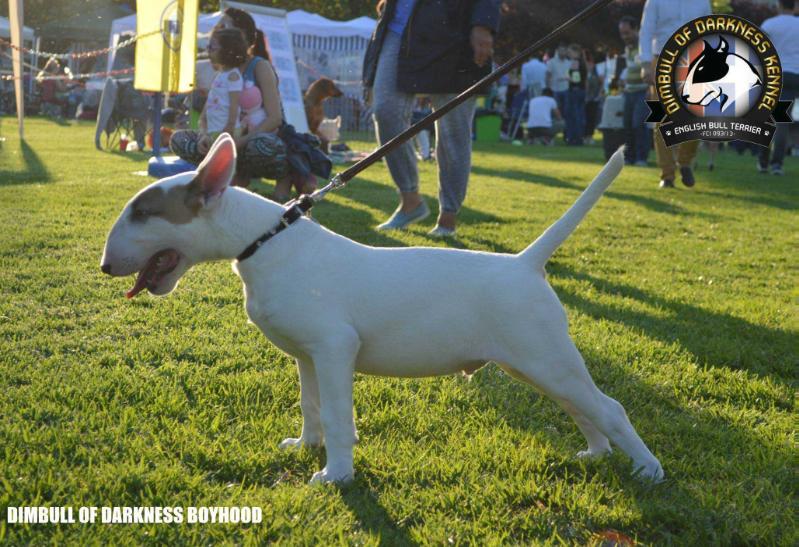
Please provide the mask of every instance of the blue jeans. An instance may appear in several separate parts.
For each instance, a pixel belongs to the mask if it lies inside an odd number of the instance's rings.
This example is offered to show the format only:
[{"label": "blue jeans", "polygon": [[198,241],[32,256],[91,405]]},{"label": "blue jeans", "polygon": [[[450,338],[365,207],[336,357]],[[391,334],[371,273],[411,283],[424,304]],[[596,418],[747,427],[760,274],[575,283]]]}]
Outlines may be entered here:
[{"label": "blue jeans", "polygon": [[[789,131],[792,124],[784,123],[778,123],[774,135],[772,143],[774,150],[773,157],[771,157],[771,165],[777,167],[782,167],[785,154],[787,150],[788,138]],[[795,100],[799,94],[799,73],[783,72],[783,86],[781,96],[781,100]],[[770,147],[761,147],[759,158],[759,162],[762,167],[766,167],[769,165]]]},{"label": "blue jeans", "polygon": [[648,115],[648,108],[646,102],[646,88],[644,90],[624,93],[624,123],[626,148],[625,153],[627,163],[646,162],[651,148],[651,133],[645,122]]},{"label": "blue jeans", "polygon": [[582,144],[584,135],[586,122],[585,113],[586,92],[582,89],[571,89],[567,91],[564,117],[566,125],[565,132],[565,139],[568,144]]},{"label": "blue jeans", "polygon": [[566,98],[569,91],[565,90],[563,91],[555,91],[553,94],[554,98],[556,101],[559,110],[562,114],[565,113]]}]

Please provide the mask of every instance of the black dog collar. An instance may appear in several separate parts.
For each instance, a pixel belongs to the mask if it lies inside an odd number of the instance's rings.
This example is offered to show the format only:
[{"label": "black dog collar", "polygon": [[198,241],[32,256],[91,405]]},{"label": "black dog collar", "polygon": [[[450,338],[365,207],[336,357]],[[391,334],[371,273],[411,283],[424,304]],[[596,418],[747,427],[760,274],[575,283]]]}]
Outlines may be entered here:
[{"label": "black dog collar", "polygon": [[265,243],[270,239],[287,228],[308,212],[314,206],[314,200],[308,195],[302,195],[294,201],[290,202],[290,206],[283,214],[278,225],[262,235],[251,244],[240,254],[235,258],[239,262],[243,261],[251,256]]}]

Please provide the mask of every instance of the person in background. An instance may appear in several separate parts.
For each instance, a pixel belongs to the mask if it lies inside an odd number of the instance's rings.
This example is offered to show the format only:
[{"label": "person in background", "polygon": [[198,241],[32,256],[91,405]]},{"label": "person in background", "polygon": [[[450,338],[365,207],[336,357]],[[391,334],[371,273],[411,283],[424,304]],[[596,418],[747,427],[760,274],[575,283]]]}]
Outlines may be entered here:
[{"label": "person in background", "polygon": [[625,144],[626,133],[624,129],[624,97],[620,94],[618,89],[619,81],[617,80],[610,84],[608,95],[606,97],[603,106],[601,119],[598,127],[602,133],[603,137],[603,148],[606,162],[617,151],[619,147]]},{"label": "person in background", "polygon": [[645,122],[648,116],[649,112],[646,102],[646,97],[649,85],[642,78],[643,67],[639,51],[639,36],[638,21],[630,16],[625,16],[620,19],[618,26],[619,33],[625,45],[624,58],[624,68],[620,84],[623,88],[624,108],[624,127],[626,135],[626,143],[625,156],[626,163],[646,167],[651,144],[650,137],[651,133]]},{"label": "person in background", "polygon": [[[494,38],[500,19],[500,0],[453,0],[449,1],[381,0],[378,4],[379,21],[364,58],[363,80],[365,87],[372,89],[376,130],[381,146],[409,127],[411,116],[417,93],[430,96],[434,111],[490,72]],[[439,214],[436,227],[428,233],[434,237],[450,237],[455,235],[457,215],[465,197],[471,166],[471,129],[476,99],[470,98],[436,122],[436,157],[439,173]],[[378,226],[378,230],[400,230],[429,216],[429,208],[420,195],[417,163],[412,144],[408,141],[387,155],[386,161],[393,180],[400,192],[400,205],[387,221]]]},{"label": "person in background", "polygon": [[585,142],[589,144],[593,144],[593,136],[599,120],[600,107],[600,103],[602,92],[602,78],[599,76],[592,51],[585,50],[584,55],[586,66],[586,91],[585,114],[585,129],[584,134]]},{"label": "person in background", "polygon": [[553,140],[559,129],[562,125],[562,117],[557,105],[557,103],[553,97],[553,91],[548,88],[543,88],[542,94],[531,99],[529,105],[529,113],[527,123],[527,142],[530,143],[537,141],[547,145],[553,144]]},{"label": "person in background", "polygon": [[[673,33],[684,24],[696,18],[711,14],[712,12],[709,0],[646,0],[641,21],[639,40],[640,52],[640,60],[643,64],[643,79],[647,85],[654,86],[654,77],[657,60],[662,48]],[[688,187],[694,186],[695,182],[692,166],[698,149],[699,141],[686,142],[672,148],[667,147],[657,127],[654,136],[657,158],[661,171],[660,188],[673,188],[677,167],[679,167],[683,184]],[[649,92],[654,99],[654,87]],[[675,161],[675,151],[678,155]]]},{"label": "person in background", "polygon": [[[610,88],[614,78],[617,78],[617,65],[619,54],[616,48],[609,48],[603,52],[604,60],[596,64],[598,75],[602,78],[603,88],[603,96],[606,96],[610,94]],[[618,82],[616,82],[616,87],[618,87]]]},{"label": "person in background", "polygon": [[545,85],[553,91],[555,99],[561,112],[565,111],[565,105],[569,87],[569,72],[572,65],[572,62],[568,55],[568,48],[564,43],[558,46],[554,56],[547,61],[547,68]]},{"label": "person in background", "polygon": [[215,68],[219,69],[212,83],[206,103],[200,118],[200,126],[203,134],[197,146],[208,150],[221,133],[227,133],[235,137],[240,134],[240,96],[243,89],[243,79],[239,67],[247,57],[247,45],[241,32],[237,29],[214,29],[208,47],[209,56]]},{"label": "person in background", "polygon": [[60,119],[64,117],[67,104],[68,92],[65,79],[60,77],[65,75],[64,70],[60,63],[55,57],[51,57],[46,63],[42,70],[37,77],[40,83],[41,91],[42,113]]},{"label": "person in background", "polygon": [[[781,95],[781,100],[795,100],[799,94],[799,16],[794,14],[798,3],[793,0],[779,0],[779,14],[763,22],[761,28],[770,38],[778,54],[782,68],[783,85]],[[772,157],[770,147],[761,147],[758,163],[758,170],[762,173],[767,173],[770,165],[772,175],[784,175],[783,163],[788,147],[788,135],[791,124],[778,122],[772,143],[773,149]]]},{"label": "person in background", "polygon": [[541,52],[538,52],[526,63],[522,65],[521,72],[521,91],[527,90],[529,98],[539,96],[546,86],[547,72],[547,66],[542,60]]},{"label": "person in background", "polygon": [[577,43],[568,47],[568,54],[571,61],[568,73],[569,80],[564,111],[564,116],[566,120],[565,139],[568,145],[579,146],[583,144],[586,123],[585,114],[586,92],[586,66],[583,56],[582,48]]},{"label": "person in background", "polygon": [[[236,174],[233,181],[233,185],[248,186],[251,178],[262,177],[278,181],[275,193],[283,192],[288,193],[285,187],[291,188],[291,183],[286,146],[282,139],[278,136],[277,131],[284,123],[276,73],[265,57],[265,48],[261,31],[257,30],[251,16],[244,11],[228,7],[216,27],[220,29],[239,29],[244,35],[245,42],[248,46],[248,53],[242,64],[238,67],[243,79],[243,85],[258,85],[262,92],[267,118],[258,130],[234,137],[238,153],[237,158]],[[204,133],[188,130],[174,132],[170,141],[170,147],[175,154],[184,159],[193,163],[200,163],[210,148],[209,142],[202,138]],[[282,194],[274,199],[284,199]],[[283,188],[277,188],[282,182]]]}]

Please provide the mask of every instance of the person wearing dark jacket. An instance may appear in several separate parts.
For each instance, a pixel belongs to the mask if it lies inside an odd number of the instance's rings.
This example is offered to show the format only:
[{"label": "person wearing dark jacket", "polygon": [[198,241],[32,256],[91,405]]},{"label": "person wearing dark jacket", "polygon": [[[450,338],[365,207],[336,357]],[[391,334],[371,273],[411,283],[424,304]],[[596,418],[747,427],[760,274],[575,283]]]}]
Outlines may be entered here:
[{"label": "person wearing dark jacket", "polygon": [[[384,144],[409,127],[416,94],[430,95],[434,111],[490,72],[494,33],[498,30],[500,15],[500,0],[381,0],[378,4],[379,21],[365,56],[363,77],[365,86],[372,89],[376,130],[380,144]],[[436,122],[436,155],[439,173],[439,214],[437,225],[429,234],[439,237],[454,236],[457,213],[465,197],[471,163],[471,127],[475,101],[472,97]],[[385,157],[389,170],[401,196],[400,206],[388,220],[379,226],[380,230],[402,229],[427,217],[430,211],[420,195],[416,159],[412,144],[407,142]]]}]

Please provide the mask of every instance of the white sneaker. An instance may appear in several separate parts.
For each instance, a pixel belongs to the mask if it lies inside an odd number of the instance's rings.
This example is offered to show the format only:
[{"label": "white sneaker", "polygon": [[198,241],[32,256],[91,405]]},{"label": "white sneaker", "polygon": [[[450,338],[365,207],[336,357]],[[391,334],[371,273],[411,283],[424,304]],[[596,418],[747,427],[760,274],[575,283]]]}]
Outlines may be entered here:
[{"label": "white sneaker", "polygon": [[440,225],[435,225],[437,226],[427,233],[429,236],[437,238],[444,238],[455,237],[456,233],[456,229],[447,228]]}]

